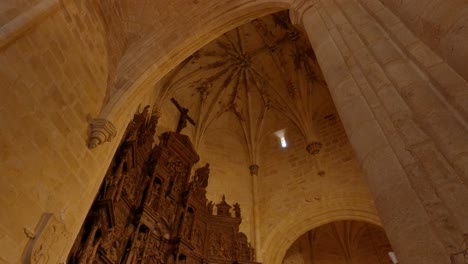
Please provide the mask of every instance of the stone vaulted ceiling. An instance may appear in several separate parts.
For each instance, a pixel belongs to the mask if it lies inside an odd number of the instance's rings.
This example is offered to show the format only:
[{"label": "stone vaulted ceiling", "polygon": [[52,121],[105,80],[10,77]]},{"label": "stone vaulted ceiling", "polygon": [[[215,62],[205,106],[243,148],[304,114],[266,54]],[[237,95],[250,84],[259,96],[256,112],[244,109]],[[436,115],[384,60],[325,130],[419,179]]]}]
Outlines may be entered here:
[{"label": "stone vaulted ceiling", "polygon": [[190,108],[190,114],[197,123],[191,135],[196,146],[198,146],[203,137],[214,121],[227,113],[233,113],[241,124],[251,163],[256,164],[259,141],[267,131],[263,124],[268,115],[278,115],[282,118],[288,118],[299,130],[309,145],[308,152],[313,152],[318,145],[311,144],[319,141],[314,132],[314,121],[319,113],[332,105],[326,85],[312,49],[305,34],[290,23],[287,11],[283,11],[250,22],[226,33],[192,55],[172,71],[157,85],[160,90],[157,101],[157,106],[167,102],[173,97]]}]

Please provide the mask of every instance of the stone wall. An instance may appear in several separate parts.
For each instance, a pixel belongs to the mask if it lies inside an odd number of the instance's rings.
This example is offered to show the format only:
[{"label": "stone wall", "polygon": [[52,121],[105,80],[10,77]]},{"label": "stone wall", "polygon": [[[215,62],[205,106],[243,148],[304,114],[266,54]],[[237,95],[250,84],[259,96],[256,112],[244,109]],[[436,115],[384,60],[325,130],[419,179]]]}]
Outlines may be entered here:
[{"label": "stone wall", "polygon": [[240,231],[248,235],[249,242],[253,243],[254,239],[254,229],[252,215],[253,206],[252,193],[252,184],[249,167],[248,151],[245,146],[240,125],[233,114],[224,116],[219,120],[217,120],[213,126],[204,136],[202,144],[199,148],[199,152],[201,159],[200,165],[209,162],[211,170],[209,185],[207,189],[207,196],[209,200],[220,201],[223,194],[225,194],[231,204],[237,202],[241,205],[242,211],[242,222],[240,227]]},{"label": "stone wall", "polygon": [[[274,236],[278,233],[286,235],[291,243],[304,232],[319,225],[314,216],[324,214],[322,221],[328,222],[333,221],[331,213],[329,219],[324,211],[328,210],[332,211],[349,208],[353,206],[352,210],[365,211],[371,214],[376,214],[366,182],[353,153],[345,132],[335,109],[331,106],[327,110],[320,113],[315,121],[318,137],[323,146],[321,152],[318,156],[312,156],[306,150],[306,142],[297,129],[287,121],[273,122],[280,128],[286,127],[285,137],[288,143],[287,148],[281,148],[278,138],[273,135],[264,139],[261,149],[260,167],[258,179],[259,187],[260,223],[261,239],[265,244],[262,250],[265,255],[270,255],[272,250],[278,246]],[[302,231],[294,230],[294,226],[298,228]],[[347,217],[352,218],[352,213]]]},{"label": "stone wall", "polygon": [[[108,55],[101,22],[99,17],[85,6],[68,1],[61,10],[48,17],[21,37],[1,50],[0,90],[2,101],[0,105],[2,120],[0,131],[1,166],[2,175],[0,179],[2,188],[1,208],[0,243],[2,247],[0,262],[17,264],[29,239],[24,230],[34,230],[44,212],[59,213],[71,238],[83,219],[84,213],[89,207],[105,169],[95,154],[90,152],[86,146],[88,125],[88,119],[98,113],[103,102],[108,72]],[[112,145],[97,151],[102,155],[112,155]]]},{"label": "stone wall", "polygon": [[[3,209],[1,214],[0,237],[1,253],[0,262],[11,263],[19,263],[27,244],[35,231],[42,215],[49,213],[54,214],[66,234],[66,241],[60,240],[55,243],[61,246],[50,252],[45,251],[50,263],[58,263],[59,259],[64,260],[75,236],[87,212],[118,143],[118,139],[99,149],[90,151],[87,146],[89,121],[98,115],[105,100],[111,72],[116,68],[115,54],[110,54],[109,47],[108,28],[104,25],[99,6],[93,6],[81,1],[66,1],[59,7],[52,7],[56,11],[44,10],[49,15],[41,18],[32,17],[34,25],[20,24],[10,24],[8,29],[20,31],[21,35],[7,42],[2,39],[0,54],[0,68],[2,125],[0,127],[1,170],[3,175],[0,179],[3,192],[0,205]],[[144,105],[155,101],[148,96],[139,103]],[[112,41],[113,49],[123,49],[124,45]],[[138,109],[128,109],[130,117]],[[20,26],[27,26],[26,32],[22,32]],[[25,12],[31,9],[20,10],[18,5],[15,10]],[[124,132],[119,129],[119,135]]]}]

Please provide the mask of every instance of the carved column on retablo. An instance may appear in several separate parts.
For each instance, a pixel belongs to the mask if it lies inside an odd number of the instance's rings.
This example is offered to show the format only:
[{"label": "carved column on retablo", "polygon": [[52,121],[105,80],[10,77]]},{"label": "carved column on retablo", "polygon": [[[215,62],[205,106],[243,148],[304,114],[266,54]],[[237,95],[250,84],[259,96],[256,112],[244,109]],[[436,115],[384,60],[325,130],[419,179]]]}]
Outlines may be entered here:
[{"label": "carved column on retablo", "polygon": [[262,261],[261,251],[260,230],[260,216],[258,200],[258,192],[257,194],[258,186],[258,181],[257,177],[258,177],[259,166],[257,164],[253,164],[249,166],[250,174],[252,177],[252,194],[253,204],[254,212],[253,210],[254,226],[254,233],[255,253],[256,261]]}]

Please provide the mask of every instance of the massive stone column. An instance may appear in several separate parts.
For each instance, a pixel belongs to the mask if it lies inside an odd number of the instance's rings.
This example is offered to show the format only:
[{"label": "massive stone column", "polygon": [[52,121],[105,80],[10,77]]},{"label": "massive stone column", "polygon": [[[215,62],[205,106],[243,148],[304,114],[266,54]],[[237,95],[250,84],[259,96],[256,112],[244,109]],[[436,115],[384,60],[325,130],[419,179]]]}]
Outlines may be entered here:
[{"label": "massive stone column", "polygon": [[[415,56],[407,46],[400,46],[389,35],[385,25],[399,25],[398,19],[378,1],[361,1],[380,11],[370,14],[356,1],[347,0],[313,1],[304,0],[295,2],[291,15],[293,22],[303,25],[311,43],[352,146],[366,176],[380,216],[393,247],[401,263],[458,263],[460,254],[463,250],[464,240],[463,235],[467,233],[467,204],[466,171],[464,163],[459,162],[468,148],[466,121],[455,106],[451,106],[453,99],[445,97],[438,92],[445,89],[440,82],[432,82],[418,62],[431,64],[443,62],[415,36],[404,27],[393,35],[411,44],[426,48],[425,57]],[[385,27],[375,20],[376,15]],[[405,38],[401,37],[404,31]]]},{"label": "massive stone column", "polygon": [[[461,75],[468,80],[468,67],[465,66],[468,59],[468,22],[468,6],[466,1],[461,0],[433,0],[429,1],[401,0],[378,0],[395,13],[402,20],[404,24],[419,36],[422,41],[430,47],[452,67]],[[368,2],[373,2],[376,0],[359,0],[365,4]]]}]

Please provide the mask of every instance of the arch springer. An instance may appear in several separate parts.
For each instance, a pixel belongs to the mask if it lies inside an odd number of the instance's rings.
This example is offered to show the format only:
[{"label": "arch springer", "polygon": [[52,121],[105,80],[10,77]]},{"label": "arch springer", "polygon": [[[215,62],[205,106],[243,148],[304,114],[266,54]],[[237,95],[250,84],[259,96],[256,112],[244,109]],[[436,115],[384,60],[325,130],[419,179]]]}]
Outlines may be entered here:
[{"label": "arch springer", "polygon": [[303,15],[307,10],[311,8],[317,4],[317,0],[294,0],[291,5],[289,10],[289,14],[291,22],[293,25],[298,26],[302,24],[302,21]]}]

